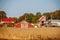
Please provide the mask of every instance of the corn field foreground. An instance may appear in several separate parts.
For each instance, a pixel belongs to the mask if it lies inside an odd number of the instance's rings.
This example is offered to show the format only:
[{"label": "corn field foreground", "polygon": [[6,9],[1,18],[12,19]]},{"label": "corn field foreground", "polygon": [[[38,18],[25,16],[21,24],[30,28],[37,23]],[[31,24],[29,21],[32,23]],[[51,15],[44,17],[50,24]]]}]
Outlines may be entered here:
[{"label": "corn field foreground", "polygon": [[60,40],[60,27],[47,27],[35,28],[19,28],[9,27],[3,28],[4,27],[0,28],[0,40],[4,40],[2,39],[8,40],[6,39],[13,40]]}]

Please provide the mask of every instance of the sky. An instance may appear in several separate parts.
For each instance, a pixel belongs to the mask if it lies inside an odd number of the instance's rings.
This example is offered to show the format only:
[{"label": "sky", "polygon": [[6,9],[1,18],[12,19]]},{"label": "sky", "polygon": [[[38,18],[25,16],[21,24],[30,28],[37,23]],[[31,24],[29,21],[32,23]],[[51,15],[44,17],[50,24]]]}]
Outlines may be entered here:
[{"label": "sky", "polygon": [[25,13],[31,13],[36,14],[36,12],[41,12],[42,13],[47,12],[51,12],[56,10],[60,10],[60,0],[0,0],[0,11],[5,11],[6,12],[8,17],[18,17],[24,14]]}]

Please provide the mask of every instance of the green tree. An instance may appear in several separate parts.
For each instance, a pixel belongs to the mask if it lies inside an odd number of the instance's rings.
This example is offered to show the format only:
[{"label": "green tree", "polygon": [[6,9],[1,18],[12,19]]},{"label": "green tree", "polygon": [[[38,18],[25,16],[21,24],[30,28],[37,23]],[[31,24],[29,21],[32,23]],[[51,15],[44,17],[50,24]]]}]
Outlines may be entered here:
[{"label": "green tree", "polygon": [[56,10],[56,11],[44,13],[43,15],[46,15],[47,19],[60,19],[60,10]]},{"label": "green tree", "polygon": [[0,18],[6,18],[7,17],[5,12],[4,11],[0,11]]},{"label": "green tree", "polygon": [[60,10],[56,10],[55,12],[56,16],[56,19],[60,19]]},{"label": "green tree", "polygon": [[1,22],[1,18],[7,18],[6,13],[4,11],[0,11],[0,20]]},{"label": "green tree", "polygon": [[42,16],[40,12],[37,12],[36,15],[37,20],[38,19]]},{"label": "green tree", "polygon": [[34,14],[32,13],[25,13],[24,16],[26,21],[30,23],[32,23],[32,17],[34,17]]},{"label": "green tree", "polygon": [[32,23],[32,18],[33,20],[34,14],[32,13],[30,13],[27,19],[28,22]]},{"label": "green tree", "polygon": [[22,17],[21,15],[18,19],[18,22],[20,22],[26,18],[22,15]]},{"label": "green tree", "polygon": [[18,18],[14,17],[14,23],[18,23]]},{"label": "green tree", "polygon": [[38,20],[36,16],[35,15],[32,19],[32,23],[37,23],[37,19]]},{"label": "green tree", "polygon": [[44,14],[47,18],[48,19],[46,20],[51,19],[51,15],[48,11],[47,13],[43,13],[43,16]]},{"label": "green tree", "polygon": [[24,13],[23,17],[24,15],[24,20],[27,20],[29,17],[29,13]]}]

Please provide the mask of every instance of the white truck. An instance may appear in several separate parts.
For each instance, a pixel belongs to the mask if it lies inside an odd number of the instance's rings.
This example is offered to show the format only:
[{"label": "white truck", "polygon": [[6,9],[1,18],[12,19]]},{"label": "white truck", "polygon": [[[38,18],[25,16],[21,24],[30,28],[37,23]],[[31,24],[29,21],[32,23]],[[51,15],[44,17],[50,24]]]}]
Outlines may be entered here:
[{"label": "white truck", "polygon": [[47,24],[50,26],[60,26],[60,20],[49,20],[44,23]]}]

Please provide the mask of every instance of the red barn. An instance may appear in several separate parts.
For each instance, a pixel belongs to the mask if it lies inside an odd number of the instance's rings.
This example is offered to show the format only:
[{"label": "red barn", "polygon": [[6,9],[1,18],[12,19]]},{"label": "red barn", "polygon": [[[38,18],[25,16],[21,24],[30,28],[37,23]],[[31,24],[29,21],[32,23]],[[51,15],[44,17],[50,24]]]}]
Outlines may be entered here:
[{"label": "red barn", "polygon": [[32,24],[25,21],[21,21],[20,23],[15,24],[15,27],[20,28],[33,28],[33,25]]},{"label": "red barn", "polygon": [[14,23],[14,18],[2,18],[1,21],[1,23]]},{"label": "red barn", "polygon": [[28,25],[28,28],[34,28],[34,27],[30,22]]},{"label": "red barn", "polygon": [[16,29],[17,28],[21,28],[21,24],[19,23],[17,24],[15,24]]}]

